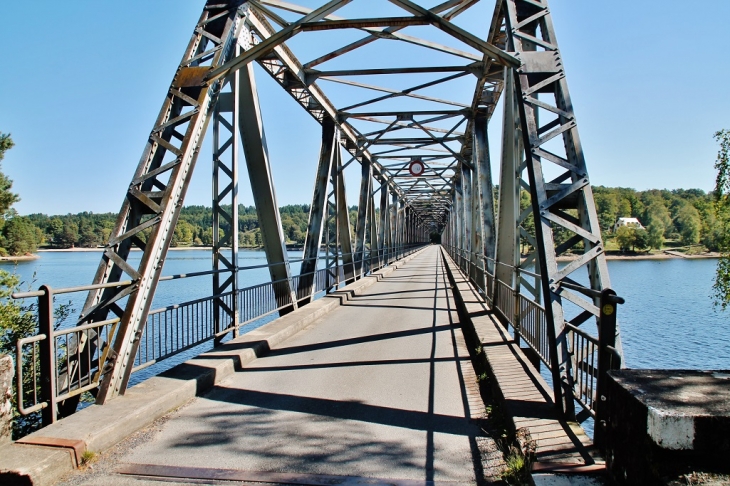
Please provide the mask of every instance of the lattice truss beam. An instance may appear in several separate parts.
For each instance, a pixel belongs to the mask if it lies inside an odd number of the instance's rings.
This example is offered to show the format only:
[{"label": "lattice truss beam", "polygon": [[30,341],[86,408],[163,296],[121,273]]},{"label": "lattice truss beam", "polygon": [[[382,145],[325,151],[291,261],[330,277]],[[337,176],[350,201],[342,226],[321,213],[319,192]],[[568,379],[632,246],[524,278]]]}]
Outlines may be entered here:
[{"label": "lattice truss beam", "polygon": [[[184,197],[209,122],[214,119],[214,201],[216,293],[235,292],[237,281],[224,273],[235,274],[236,152],[241,138],[270,263],[272,281],[289,282],[276,292],[295,299],[312,281],[301,277],[295,290],[286,257],[251,64],[256,62],[322,126],[322,145],[310,216],[302,275],[315,270],[321,241],[325,246],[327,265],[333,279],[341,270],[346,281],[363,274],[365,252],[376,253],[428,233],[461,232],[458,245],[494,259],[496,225],[486,127],[506,86],[519,93],[513,102],[521,124],[507,128],[514,134],[522,130],[527,161],[519,161],[518,182],[532,197],[532,208],[540,224],[532,234],[520,227],[528,213],[500,226],[511,227],[511,234],[529,241],[545,278],[544,295],[549,295],[556,332],[561,333],[563,297],[583,307],[588,315],[595,314],[595,305],[560,287],[578,267],[589,267],[592,287],[599,288],[608,281],[596,217],[576,125],[546,2],[535,0],[500,0],[489,2],[493,17],[480,36],[459,27],[460,16],[485,0],[448,0],[438,3],[422,0],[302,0],[307,6],[276,0],[208,0],[151,132],[94,281],[106,287],[89,294],[81,322],[106,320],[110,313],[120,318],[111,345],[105,346],[98,373],[103,374],[99,403],[125,391],[134,357]],[[362,177],[354,239],[351,243],[343,171],[354,162],[360,164]],[[220,299],[216,303],[217,331],[236,323],[236,303]],[[575,245],[585,245],[584,257],[560,270],[554,257]],[[574,235],[557,249],[550,249],[556,225]],[[563,172],[547,182],[542,168],[544,160],[562,168]],[[326,38],[327,49],[318,53],[310,48],[312,35]],[[564,139],[567,155],[550,152],[549,142]],[[129,251],[136,247],[144,251],[139,265],[128,263]],[[409,165],[418,159],[425,168],[419,176],[410,175]],[[538,97],[537,93],[556,94],[554,106]]]}]

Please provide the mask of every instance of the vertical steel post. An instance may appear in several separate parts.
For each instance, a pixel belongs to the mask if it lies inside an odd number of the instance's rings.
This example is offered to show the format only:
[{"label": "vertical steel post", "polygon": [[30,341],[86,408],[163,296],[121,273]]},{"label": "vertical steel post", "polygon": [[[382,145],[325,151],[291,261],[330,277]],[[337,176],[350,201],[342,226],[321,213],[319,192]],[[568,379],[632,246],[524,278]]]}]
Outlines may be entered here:
[{"label": "vertical steel post", "polygon": [[462,230],[462,238],[464,255],[466,259],[466,266],[472,259],[472,250],[471,246],[472,240],[472,196],[472,187],[471,169],[462,163],[461,171],[462,173],[462,191],[463,197],[462,212],[462,219],[463,223]]},{"label": "vertical steel post", "polygon": [[390,215],[389,190],[387,181],[384,177],[381,181],[380,196],[381,196],[380,205],[380,231],[381,239],[380,244],[382,256],[381,266],[386,266],[389,262],[389,256],[391,244]]},{"label": "vertical steel post", "polygon": [[300,273],[299,290],[301,294],[309,296],[302,301],[302,305],[309,302],[313,293],[315,277],[319,255],[323,227],[327,217],[327,198],[328,182],[331,176],[333,164],[339,147],[338,139],[339,135],[334,120],[326,116],[322,124],[322,140],[318,165],[309,216],[307,231],[304,248],[304,255]]},{"label": "vertical steel post", "polygon": [[614,360],[614,353],[610,348],[615,348],[616,344],[617,310],[617,304],[623,303],[623,299],[617,297],[613,290],[608,288],[602,290],[599,302],[600,310],[598,372],[596,389],[595,414],[594,444],[602,451],[605,447],[605,440],[608,416],[608,402],[606,388],[607,372],[612,369],[617,369],[621,367],[620,359]]},{"label": "vertical steel post", "polygon": [[337,234],[345,277],[346,284],[353,283],[355,276],[353,262],[353,249],[351,241],[351,229],[347,204],[344,171],[342,166],[340,150],[336,151],[336,163],[333,167],[333,182],[335,189],[335,197],[337,228]]},{"label": "vertical steel post", "polygon": [[[239,133],[238,108],[239,102],[239,75],[237,71],[227,79],[229,91],[220,93],[213,114],[213,202],[212,242],[213,264],[213,296],[213,316],[215,335],[215,345],[219,344],[225,335],[224,331],[230,329],[234,337],[238,336],[239,311],[238,302],[238,173]],[[230,211],[224,207],[227,201],[230,205]],[[240,53],[240,47],[236,44],[236,54]],[[224,113],[230,113],[230,120],[226,119]],[[226,299],[226,295],[230,295],[230,307]],[[226,256],[226,245],[231,253]],[[218,271],[226,271],[226,275]]]},{"label": "vertical steel post", "polygon": [[455,246],[459,255],[461,255],[464,248],[463,235],[464,230],[463,229],[464,224],[463,219],[464,210],[463,208],[464,204],[463,191],[463,172],[461,175],[457,175],[455,179],[455,202],[454,209],[452,212],[452,217],[455,221],[454,231],[455,242]]},{"label": "vertical steel post", "polygon": [[240,73],[239,124],[250,182],[257,213],[272,282],[280,282],[274,286],[277,301],[290,301],[291,305],[281,310],[279,314],[285,314],[297,308],[296,294],[293,290],[291,273],[286,246],[275,190],[266,140],[252,63],[237,71]]},{"label": "vertical steel post", "polygon": [[372,175],[372,164],[368,158],[364,158],[361,162],[361,180],[356,227],[356,243],[355,266],[355,271],[357,278],[362,278],[364,260],[365,242],[365,237],[370,198]]},{"label": "vertical steel post", "polygon": [[53,300],[53,291],[50,286],[44,285],[38,289],[45,293],[38,297],[39,334],[43,334],[47,337],[39,342],[39,353],[41,377],[40,382],[41,402],[47,402],[47,406],[42,409],[41,415],[43,427],[55,423],[57,416],[56,389],[57,385],[56,368],[56,355],[54,331]]},{"label": "vertical steel post", "polygon": [[394,261],[397,257],[397,253],[398,239],[397,240],[398,230],[397,218],[398,214],[398,200],[397,195],[393,192],[391,195],[391,203],[390,226],[391,242],[392,248],[390,258],[390,262]]},{"label": "vertical steel post", "polygon": [[379,230],[377,224],[374,196],[371,190],[369,206],[371,209],[368,214],[369,224],[370,246],[370,263],[371,273],[376,267],[380,268],[379,245]]},{"label": "vertical steel post", "polygon": [[474,143],[473,154],[473,162],[476,169],[476,175],[480,205],[479,213],[480,219],[478,226],[481,231],[481,245],[477,251],[482,251],[485,258],[485,271],[494,274],[494,260],[496,256],[496,227],[493,188],[488,138],[488,120],[486,111],[479,110],[475,116],[473,139]]},{"label": "vertical steel post", "polygon": [[521,139],[521,128],[516,105],[514,75],[512,69],[505,69],[505,77],[503,101],[504,107],[500,182],[499,191],[499,213],[498,218],[495,275],[495,283],[493,291],[493,301],[497,302],[497,292],[501,292],[498,282],[503,282],[513,289],[517,288],[519,283],[515,269],[520,265],[520,236],[519,232],[520,222],[520,156],[522,152]]}]

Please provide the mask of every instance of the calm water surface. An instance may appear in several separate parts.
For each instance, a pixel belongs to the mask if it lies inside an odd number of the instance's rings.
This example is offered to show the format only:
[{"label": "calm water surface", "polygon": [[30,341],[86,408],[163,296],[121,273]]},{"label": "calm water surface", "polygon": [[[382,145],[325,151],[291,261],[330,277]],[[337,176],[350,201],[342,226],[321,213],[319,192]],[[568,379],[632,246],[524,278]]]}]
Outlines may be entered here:
[{"label": "calm water surface", "polygon": [[[627,367],[635,368],[730,369],[730,313],[714,310],[711,298],[713,277],[717,261],[713,259],[690,260],[672,259],[668,260],[608,261],[612,283],[618,294],[626,299],[626,304],[619,307],[619,317]],[[56,288],[91,283],[100,258],[101,252],[42,252],[38,260],[16,264],[15,271],[27,282],[31,282],[35,273],[34,289],[44,282]],[[212,290],[211,275],[161,283],[155,298],[153,308],[179,303],[210,295]],[[162,275],[170,275],[211,269],[210,250],[169,251]],[[259,269],[239,273],[240,288],[268,281],[268,269]],[[240,251],[239,266],[253,266],[267,263],[263,251]],[[77,310],[82,305],[85,295],[71,296]],[[290,252],[290,259],[301,259],[301,252]],[[299,274],[299,262],[292,265],[292,274]],[[2,268],[12,272],[14,264],[3,264]],[[139,261],[141,252],[131,256],[135,263]],[[68,301],[66,297],[59,296],[58,301]]]}]

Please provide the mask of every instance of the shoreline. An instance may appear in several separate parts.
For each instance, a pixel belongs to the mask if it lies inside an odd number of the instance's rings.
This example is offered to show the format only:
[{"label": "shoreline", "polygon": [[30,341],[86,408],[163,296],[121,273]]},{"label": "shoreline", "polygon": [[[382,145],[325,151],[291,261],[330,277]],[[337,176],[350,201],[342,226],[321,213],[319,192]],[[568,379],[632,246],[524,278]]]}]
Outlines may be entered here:
[{"label": "shoreline", "polygon": [[[691,260],[694,259],[717,259],[721,257],[720,253],[712,252],[694,255],[683,255],[676,252],[671,254],[663,252],[656,254],[606,254],[606,260],[660,260],[683,259]],[[567,262],[572,261],[580,257],[580,255],[576,255],[572,256],[564,256],[556,258],[558,262]]]},{"label": "shoreline", "polygon": [[[720,258],[721,254],[717,252],[709,252],[693,255],[684,255],[679,252],[671,250],[663,250],[662,253],[628,254],[613,253],[606,253],[606,260],[657,260],[680,259],[715,259]],[[31,261],[40,258],[40,253],[52,253],[56,252],[60,253],[71,252],[103,252],[104,248],[69,248],[65,249],[38,249],[36,254],[17,257],[0,257],[0,262],[7,261]],[[211,246],[200,246],[196,247],[179,247],[169,248],[169,251],[212,250]],[[557,257],[558,262],[566,262],[573,261],[581,256],[578,254],[574,255]],[[263,247],[248,247],[239,249],[244,251],[255,250],[263,251]],[[138,249],[132,249],[132,251],[142,251]]]},{"label": "shoreline", "polygon": [[29,254],[31,255],[13,256],[6,256],[0,257],[0,263],[5,262],[24,262],[36,260],[40,258],[40,255],[36,254]]}]

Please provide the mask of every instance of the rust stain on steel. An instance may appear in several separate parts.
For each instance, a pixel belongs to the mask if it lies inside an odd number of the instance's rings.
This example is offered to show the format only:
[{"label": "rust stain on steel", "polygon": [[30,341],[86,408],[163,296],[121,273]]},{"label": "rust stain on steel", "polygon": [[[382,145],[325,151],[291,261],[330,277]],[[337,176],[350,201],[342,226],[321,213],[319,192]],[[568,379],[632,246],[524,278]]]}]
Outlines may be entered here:
[{"label": "rust stain on steel", "polygon": [[86,449],[86,445],[85,441],[78,439],[67,439],[48,437],[26,437],[18,440],[16,443],[28,445],[43,446],[50,447],[71,449],[75,463],[74,467],[78,467],[82,460],[82,456]]},{"label": "rust stain on steel", "polygon": [[128,463],[121,465],[116,472],[125,475],[169,478],[180,478],[202,480],[249,481],[268,483],[318,486],[343,485],[380,485],[403,486],[458,486],[466,483],[450,481],[435,481],[347,476],[316,474],[292,473],[281,473],[227,469],[170,466]]},{"label": "rust stain on steel", "polygon": [[173,85],[178,88],[205,86],[207,84],[205,78],[211,68],[207,66],[196,66],[194,67],[187,67],[181,68],[176,77]]},{"label": "rust stain on steel", "polygon": [[532,467],[531,471],[534,473],[541,472],[559,473],[568,474],[603,473],[607,470],[605,464],[590,464],[588,465],[580,463],[569,463],[547,462],[535,462]]}]

